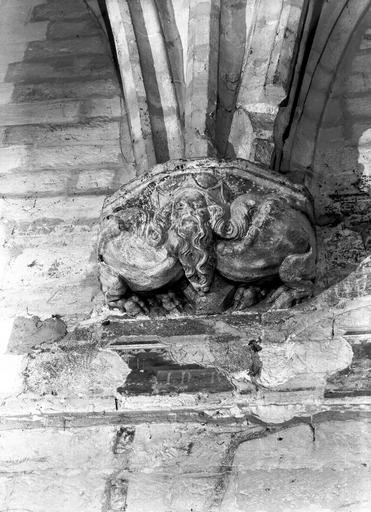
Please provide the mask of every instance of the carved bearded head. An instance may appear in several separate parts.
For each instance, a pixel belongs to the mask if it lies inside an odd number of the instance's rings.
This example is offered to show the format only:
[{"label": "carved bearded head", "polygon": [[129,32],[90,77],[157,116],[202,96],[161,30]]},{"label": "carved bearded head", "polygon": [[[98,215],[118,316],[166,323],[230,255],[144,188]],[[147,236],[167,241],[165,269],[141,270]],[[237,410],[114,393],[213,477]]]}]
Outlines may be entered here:
[{"label": "carved bearded head", "polygon": [[214,269],[213,233],[210,223],[210,216],[204,192],[192,188],[183,188],[173,197],[171,202],[165,210],[159,213],[154,220],[151,237],[159,243],[167,234],[168,240],[172,239],[173,248],[184,270],[186,276],[194,288],[200,292],[207,292],[212,281]]}]

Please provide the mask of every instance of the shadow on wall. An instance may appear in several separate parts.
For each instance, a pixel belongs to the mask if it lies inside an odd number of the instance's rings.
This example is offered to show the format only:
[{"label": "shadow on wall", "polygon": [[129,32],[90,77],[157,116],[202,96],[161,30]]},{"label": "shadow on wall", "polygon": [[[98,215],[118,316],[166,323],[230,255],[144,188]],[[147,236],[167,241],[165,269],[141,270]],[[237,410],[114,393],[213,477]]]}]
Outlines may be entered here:
[{"label": "shadow on wall", "polygon": [[[289,136],[285,142],[281,172],[290,171],[295,178],[305,183],[314,197],[319,247],[317,282],[317,293],[341,281],[350,274],[370,255],[371,211],[370,184],[371,162],[371,66],[370,40],[371,14],[369,2],[352,0],[338,2],[331,0],[325,4],[312,45],[301,84],[299,97]],[[367,295],[367,273],[364,268],[361,282],[356,280],[361,288],[353,293]]]},{"label": "shadow on wall", "polygon": [[[316,202],[317,233],[319,244],[319,252],[317,282],[318,292],[341,281],[355,270],[371,253],[371,218],[370,175],[371,171],[370,152],[370,141],[371,129],[366,129],[359,138],[358,144],[350,140],[340,140],[333,142],[323,140],[321,144],[330,148],[326,153],[322,153],[323,159],[322,167],[326,167],[328,171],[335,171],[329,176],[324,175],[314,186],[312,192]],[[365,270],[361,287],[356,293],[367,294],[367,275]],[[357,131],[357,126],[352,126],[353,133]],[[331,165],[331,157],[336,163]],[[337,149],[337,143],[343,147]]]}]

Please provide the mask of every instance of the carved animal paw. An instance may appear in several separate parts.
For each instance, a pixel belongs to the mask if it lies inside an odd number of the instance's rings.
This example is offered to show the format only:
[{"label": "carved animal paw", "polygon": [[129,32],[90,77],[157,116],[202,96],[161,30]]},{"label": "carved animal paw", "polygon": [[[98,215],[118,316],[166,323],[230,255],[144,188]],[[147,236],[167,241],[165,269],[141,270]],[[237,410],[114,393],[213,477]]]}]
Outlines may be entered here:
[{"label": "carved animal paw", "polygon": [[236,291],[233,299],[233,303],[230,309],[233,311],[243,311],[254,305],[261,300],[263,296],[260,288],[252,286],[247,287],[245,286],[240,286]]},{"label": "carved animal paw", "polygon": [[107,301],[108,306],[111,308],[115,308],[127,313],[130,316],[135,317],[139,315],[148,315],[148,309],[146,305],[142,299],[135,295],[133,295],[128,298],[123,298],[119,300],[113,301]]},{"label": "carved animal paw", "polygon": [[267,299],[267,303],[272,305],[270,310],[286,309],[291,307],[304,298],[308,297],[309,293],[308,290],[303,290],[290,288],[286,285],[282,285],[270,295]]},{"label": "carved animal paw", "polygon": [[165,294],[159,294],[158,297],[161,301],[163,307],[167,312],[182,311],[183,308],[181,302],[174,292],[169,291],[171,292],[169,292]]},{"label": "carved animal paw", "polygon": [[180,313],[183,309],[181,302],[178,298],[174,292],[169,291],[169,293],[157,294],[147,299],[149,307],[149,314],[154,317],[165,316],[169,314],[175,315]]}]

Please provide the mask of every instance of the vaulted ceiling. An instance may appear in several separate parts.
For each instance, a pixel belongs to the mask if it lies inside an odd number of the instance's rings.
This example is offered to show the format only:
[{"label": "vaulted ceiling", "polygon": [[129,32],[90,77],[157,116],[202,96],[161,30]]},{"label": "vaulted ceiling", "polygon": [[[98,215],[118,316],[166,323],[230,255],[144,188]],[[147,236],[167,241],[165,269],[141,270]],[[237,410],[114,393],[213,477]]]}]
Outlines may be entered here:
[{"label": "vaulted ceiling", "polygon": [[[129,122],[137,165],[143,172],[155,163],[170,159],[217,155],[221,157],[240,157],[270,165],[274,150],[274,125],[280,106],[288,100],[300,46],[305,43],[316,10],[307,0],[267,0],[260,2],[253,0],[129,0],[105,0],[115,40]],[[280,123],[281,133],[285,128],[284,123]]]}]

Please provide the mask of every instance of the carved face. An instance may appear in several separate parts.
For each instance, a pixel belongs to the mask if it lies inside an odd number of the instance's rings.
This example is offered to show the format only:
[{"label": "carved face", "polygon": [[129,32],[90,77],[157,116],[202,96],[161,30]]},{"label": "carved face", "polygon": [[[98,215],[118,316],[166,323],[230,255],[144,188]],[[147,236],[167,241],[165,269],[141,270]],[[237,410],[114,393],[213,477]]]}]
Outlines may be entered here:
[{"label": "carved face", "polygon": [[186,276],[196,290],[203,292],[208,292],[212,280],[214,267],[214,256],[212,238],[212,230],[209,222],[210,218],[205,197],[200,191],[193,189],[183,189],[174,199],[172,203],[171,224],[171,228],[176,234],[178,241],[178,258],[184,269]]}]

